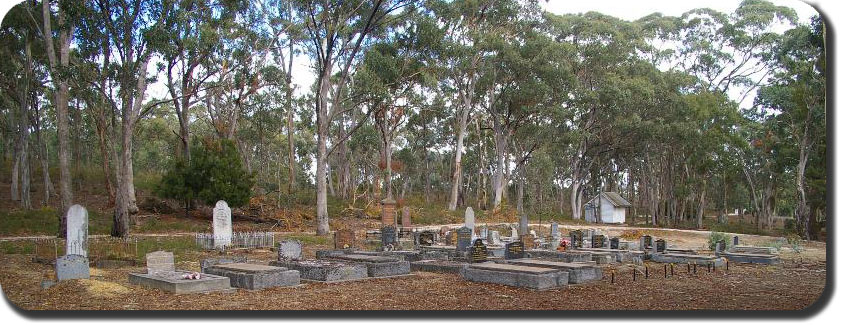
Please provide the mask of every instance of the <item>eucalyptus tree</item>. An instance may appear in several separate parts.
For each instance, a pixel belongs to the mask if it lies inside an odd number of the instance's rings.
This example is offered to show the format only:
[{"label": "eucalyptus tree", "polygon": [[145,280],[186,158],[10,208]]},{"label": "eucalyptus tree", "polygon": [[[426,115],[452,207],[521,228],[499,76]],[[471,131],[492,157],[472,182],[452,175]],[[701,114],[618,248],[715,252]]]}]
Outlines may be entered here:
[{"label": "eucalyptus tree", "polygon": [[[327,202],[327,173],[326,169],[330,150],[327,146],[329,125],[344,112],[343,100],[346,88],[351,76],[353,64],[367,45],[372,34],[378,31],[386,18],[394,12],[401,10],[416,1],[398,0],[387,1],[377,0],[375,1],[327,1],[323,2],[301,1],[296,3],[297,9],[305,19],[306,33],[307,37],[306,48],[315,62],[317,92],[314,104],[317,124],[316,182],[317,186],[317,235],[325,235],[329,233]],[[332,76],[338,72],[338,77],[332,86]],[[358,121],[352,129],[358,128],[362,121]]]}]

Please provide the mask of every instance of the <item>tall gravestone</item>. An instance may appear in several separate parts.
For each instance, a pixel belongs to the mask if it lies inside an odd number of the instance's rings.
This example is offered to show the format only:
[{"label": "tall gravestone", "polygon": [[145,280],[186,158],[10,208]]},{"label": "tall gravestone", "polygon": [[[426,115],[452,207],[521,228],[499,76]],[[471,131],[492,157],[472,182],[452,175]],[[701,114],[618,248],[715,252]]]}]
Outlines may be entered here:
[{"label": "tall gravestone", "polygon": [[456,247],[459,252],[465,252],[472,243],[472,230],[467,227],[461,227],[455,231],[456,233]]},{"label": "tall gravestone", "polygon": [[555,238],[559,237],[559,226],[557,222],[552,222],[550,226],[550,237]]},{"label": "tall gravestone", "polygon": [[666,244],[665,240],[661,239],[657,239],[659,240],[656,240],[654,245],[655,247],[655,251],[659,253],[661,253],[665,252],[666,248]]},{"label": "tall gravestone", "polygon": [[86,209],[80,205],[72,205],[67,212],[66,248],[66,255],[79,255],[87,258],[88,254],[88,213]]},{"label": "tall gravestone", "polygon": [[642,251],[646,251],[648,249],[652,247],[652,237],[648,235],[645,235],[640,237],[640,248]]},{"label": "tall gravestone", "polygon": [[521,236],[525,235],[529,233],[528,227],[528,218],[525,214],[521,216],[519,227],[519,236]]},{"label": "tall gravestone", "polygon": [[410,228],[412,226],[411,223],[411,214],[410,207],[406,206],[402,208],[402,227],[406,228]]},{"label": "tall gravestone", "polygon": [[214,246],[217,249],[221,249],[231,245],[232,243],[232,223],[231,210],[226,202],[222,200],[217,202],[213,211],[213,224]]},{"label": "tall gravestone", "polygon": [[525,247],[522,241],[518,241],[506,244],[505,249],[505,259],[519,259],[525,257]]},{"label": "tall gravestone", "polygon": [[465,221],[464,226],[470,229],[471,232],[474,233],[475,227],[475,216],[474,211],[471,206],[466,208],[465,213]]},{"label": "tall gravestone", "polygon": [[593,235],[591,239],[591,247],[594,248],[603,248],[605,244],[605,236],[603,235]]}]

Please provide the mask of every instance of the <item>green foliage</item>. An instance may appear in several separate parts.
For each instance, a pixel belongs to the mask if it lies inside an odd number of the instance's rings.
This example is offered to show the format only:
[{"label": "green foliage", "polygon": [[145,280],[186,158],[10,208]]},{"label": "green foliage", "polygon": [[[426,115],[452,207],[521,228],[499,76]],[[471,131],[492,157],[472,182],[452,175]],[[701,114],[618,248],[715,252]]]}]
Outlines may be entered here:
[{"label": "green foliage", "polygon": [[240,156],[234,143],[228,140],[218,141],[193,141],[191,148],[191,161],[187,162],[182,158],[173,163],[163,177],[157,189],[157,194],[163,197],[182,200],[188,208],[193,200],[200,200],[208,205],[213,204],[219,200],[225,200],[231,207],[239,207],[247,204],[251,195],[251,189],[254,183],[253,177],[243,168]]},{"label": "green foliage", "polygon": [[708,245],[709,249],[714,250],[716,249],[716,244],[720,241],[724,241],[726,245],[726,249],[731,246],[732,241],[731,236],[725,233],[715,231],[710,233],[708,240]]},{"label": "green foliage", "polygon": [[[58,228],[58,215],[55,209],[51,208],[40,208],[42,209],[23,211],[4,211],[0,212],[0,235],[7,236],[38,235],[55,235]],[[109,234],[112,220],[111,215],[105,215],[89,209],[89,235]]]}]

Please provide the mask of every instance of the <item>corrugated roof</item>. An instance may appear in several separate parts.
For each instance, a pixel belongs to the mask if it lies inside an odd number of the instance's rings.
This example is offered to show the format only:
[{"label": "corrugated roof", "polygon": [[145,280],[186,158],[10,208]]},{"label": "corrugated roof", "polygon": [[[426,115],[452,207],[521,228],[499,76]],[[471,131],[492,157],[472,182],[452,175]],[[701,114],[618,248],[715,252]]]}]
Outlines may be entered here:
[{"label": "corrugated roof", "polygon": [[631,203],[626,200],[620,195],[616,192],[602,192],[601,194],[611,202],[614,206],[619,207],[631,207],[632,205]]}]

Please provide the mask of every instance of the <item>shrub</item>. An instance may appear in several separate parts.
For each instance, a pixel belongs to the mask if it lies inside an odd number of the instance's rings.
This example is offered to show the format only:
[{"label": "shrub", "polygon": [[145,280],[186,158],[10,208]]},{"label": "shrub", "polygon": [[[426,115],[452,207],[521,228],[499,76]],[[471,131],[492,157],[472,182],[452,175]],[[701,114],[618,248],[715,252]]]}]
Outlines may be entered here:
[{"label": "shrub", "polygon": [[247,204],[251,195],[251,189],[254,183],[253,177],[243,168],[240,156],[234,143],[228,140],[212,141],[213,140],[203,141],[194,140],[191,145],[191,160],[178,159],[170,167],[162,178],[156,190],[159,196],[183,201],[187,210],[191,207],[194,200],[200,200],[209,205],[213,204],[219,200],[224,200],[232,207],[240,207]]},{"label": "shrub", "polygon": [[732,241],[731,236],[725,233],[719,232],[711,232],[708,241],[708,245],[709,249],[714,250],[716,249],[716,243],[720,241],[725,240],[724,241],[726,245],[725,249],[726,249],[731,245]]}]

